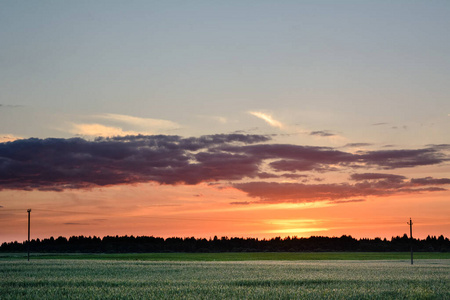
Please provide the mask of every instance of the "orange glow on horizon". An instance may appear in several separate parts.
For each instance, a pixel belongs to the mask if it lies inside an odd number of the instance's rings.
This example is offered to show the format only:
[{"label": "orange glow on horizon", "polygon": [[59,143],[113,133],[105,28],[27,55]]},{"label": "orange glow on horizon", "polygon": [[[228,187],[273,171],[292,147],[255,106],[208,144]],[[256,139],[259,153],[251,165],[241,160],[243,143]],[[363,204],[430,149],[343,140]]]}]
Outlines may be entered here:
[{"label": "orange glow on horizon", "polygon": [[[412,216],[414,223],[414,237],[423,239],[428,235],[450,235],[450,229],[448,195],[447,191],[434,193],[388,197],[371,197],[362,202],[354,202],[335,204],[326,201],[303,203],[257,204],[239,205],[229,203],[238,201],[247,202],[255,201],[236,189],[218,190],[206,184],[194,186],[160,186],[152,184],[143,184],[134,186],[118,186],[87,191],[53,192],[2,192],[13,199],[0,210],[2,216],[0,223],[2,243],[14,240],[23,241],[26,237],[26,208],[32,208],[32,238],[41,238],[78,235],[94,236],[121,235],[143,235],[165,237],[210,237],[215,236],[267,238],[293,236],[301,237],[350,235],[356,238],[390,237],[406,234],[409,229],[406,223]],[[26,200],[25,204],[15,201],[16,196]],[[424,198],[434,200],[424,204]]]}]

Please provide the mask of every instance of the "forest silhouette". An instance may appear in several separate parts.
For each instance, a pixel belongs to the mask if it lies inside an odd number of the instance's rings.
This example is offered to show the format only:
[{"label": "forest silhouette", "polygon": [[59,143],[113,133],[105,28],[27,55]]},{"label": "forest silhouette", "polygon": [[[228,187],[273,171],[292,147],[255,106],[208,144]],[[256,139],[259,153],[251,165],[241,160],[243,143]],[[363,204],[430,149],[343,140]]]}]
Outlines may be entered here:
[{"label": "forest silhouette", "polygon": [[[57,238],[34,239],[30,241],[30,251],[37,253],[140,253],[163,252],[308,252],[337,251],[374,252],[403,252],[410,251],[411,243],[414,251],[425,252],[450,252],[450,240],[442,235],[438,237],[429,235],[426,239],[411,239],[405,234],[401,236],[393,237],[389,240],[378,238],[370,239],[366,238],[356,239],[351,236],[332,237],[314,236],[308,238],[290,237],[283,238],[277,237],[266,239],[234,237],[230,238],[225,236],[220,238],[216,236],[214,238],[176,237],[165,238],[149,236],[106,236],[102,238],[94,236],[73,236],[67,239],[61,236]],[[28,245],[27,241],[21,242],[4,242],[0,247],[0,252],[26,252]]]}]

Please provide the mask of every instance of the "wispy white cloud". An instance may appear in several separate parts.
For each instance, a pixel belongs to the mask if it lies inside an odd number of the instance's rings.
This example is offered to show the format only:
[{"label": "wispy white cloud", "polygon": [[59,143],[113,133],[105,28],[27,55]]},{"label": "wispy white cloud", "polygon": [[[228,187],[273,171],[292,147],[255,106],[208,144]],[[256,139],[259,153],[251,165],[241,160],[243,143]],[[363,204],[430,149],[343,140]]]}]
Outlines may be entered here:
[{"label": "wispy white cloud", "polygon": [[263,112],[257,111],[249,111],[248,113],[267,122],[270,126],[275,127],[281,129],[286,132],[288,132],[305,135],[309,136],[315,140],[325,140],[333,144],[337,144],[348,143],[348,139],[345,137],[333,131],[327,130],[313,130],[313,131],[301,128],[297,125],[294,126],[280,122],[280,121],[273,118],[271,114]]},{"label": "wispy white cloud", "polygon": [[103,114],[95,115],[93,117],[121,123],[135,126],[148,129],[152,131],[171,130],[180,128],[180,125],[174,122],[166,120],[149,118],[144,118],[126,115],[106,113],[107,114]]},{"label": "wispy white cloud", "polygon": [[269,124],[270,126],[275,127],[282,129],[284,126],[282,123],[276,120],[269,114],[261,112],[251,111],[248,113],[259,118],[263,120]]},{"label": "wispy white cloud", "polygon": [[202,119],[212,120],[213,121],[222,124],[226,124],[230,121],[225,117],[219,116],[213,116],[199,115],[198,117]]},{"label": "wispy white cloud", "polygon": [[122,136],[131,135],[136,135],[143,132],[130,131],[126,131],[119,127],[107,126],[100,124],[80,124],[72,123],[72,127],[69,131],[73,134],[81,136],[104,137]]},{"label": "wispy white cloud", "polygon": [[65,130],[78,136],[95,137],[105,137],[120,136],[144,134],[144,135],[163,134],[173,130],[179,129],[181,126],[174,122],[166,120],[147,118],[142,118],[133,116],[118,114],[104,113],[106,114],[100,114],[87,116],[88,119],[94,119],[96,122],[71,122],[69,128]]}]

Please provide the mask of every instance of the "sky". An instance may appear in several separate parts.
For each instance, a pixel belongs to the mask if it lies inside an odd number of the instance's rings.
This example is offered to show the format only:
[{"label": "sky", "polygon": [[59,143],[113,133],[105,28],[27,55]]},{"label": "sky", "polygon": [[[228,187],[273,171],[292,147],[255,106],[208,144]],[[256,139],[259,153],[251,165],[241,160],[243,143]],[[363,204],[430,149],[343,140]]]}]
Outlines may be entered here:
[{"label": "sky", "polygon": [[301,1],[169,1],[24,1],[0,0],[0,243],[27,239],[27,209],[31,209],[31,238],[120,235],[207,238],[217,236],[266,238],[352,235],[357,238],[389,238],[409,233],[408,220],[413,218],[413,237],[450,236],[450,112],[450,1],[415,1]]}]

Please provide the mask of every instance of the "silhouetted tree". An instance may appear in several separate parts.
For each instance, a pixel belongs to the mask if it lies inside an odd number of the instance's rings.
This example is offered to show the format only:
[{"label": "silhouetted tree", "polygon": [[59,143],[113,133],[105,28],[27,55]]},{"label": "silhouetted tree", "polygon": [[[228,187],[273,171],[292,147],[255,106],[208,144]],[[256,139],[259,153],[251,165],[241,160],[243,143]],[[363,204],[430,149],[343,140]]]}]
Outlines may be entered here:
[{"label": "silhouetted tree", "polygon": [[[231,238],[224,236],[219,239],[216,235],[213,239],[189,237],[184,238],[176,237],[164,238],[149,236],[111,236],[99,237],[73,236],[68,239],[64,237],[31,240],[30,245],[33,252],[116,253],[143,252],[242,252],[271,251],[275,252],[286,251],[375,251],[379,252],[390,251],[410,251],[410,240],[406,234],[401,237],[392,237],[390,241],[385,238],[363,239],[358,240],[350,236],[344,235],[340,237],[328,237],[312,236],[308,238],[287,237],[283,239],[279,236],[268,240],[264,239],[235,237]],[[415,251],[433,251],[446,252],[450,251],[450,240],[442,235],[437,238],[429,235],[425,240],[413,239]],[[26,241],[20,243],[16,241],[2,244],[0,248],[0,252],[26,252]]]}]

